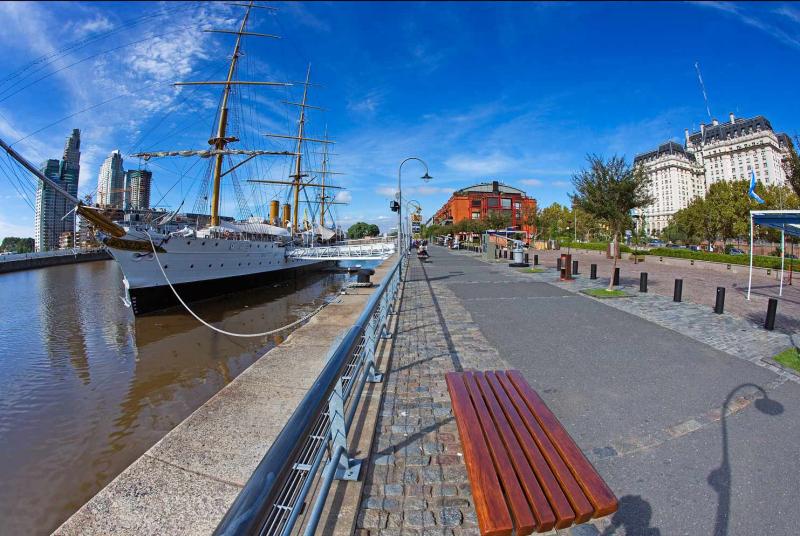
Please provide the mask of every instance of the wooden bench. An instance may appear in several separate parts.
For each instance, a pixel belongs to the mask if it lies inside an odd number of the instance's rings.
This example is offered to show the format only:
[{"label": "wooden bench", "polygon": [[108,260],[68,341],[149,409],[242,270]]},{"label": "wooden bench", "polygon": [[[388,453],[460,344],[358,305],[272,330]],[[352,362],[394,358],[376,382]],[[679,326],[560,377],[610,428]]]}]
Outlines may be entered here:
[{"label": "wooden bench", "polygon": [[446,380],[460,435],[480,530],[483,535],[521,535],[564,528],[616,512],[618,500],[551,411],[518,371],[499,371],[447,373]]}]

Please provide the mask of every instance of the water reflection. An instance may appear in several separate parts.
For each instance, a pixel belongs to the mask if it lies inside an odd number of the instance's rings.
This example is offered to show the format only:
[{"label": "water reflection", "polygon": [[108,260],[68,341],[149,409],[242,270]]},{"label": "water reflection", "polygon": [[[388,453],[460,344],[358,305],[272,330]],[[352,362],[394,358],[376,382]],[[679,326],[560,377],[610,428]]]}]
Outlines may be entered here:
[{"label": "water reflection", "polygon": [[[48,533],[165,434],[271,347],[283,341],[280,335],[255,339],[235,338],[214,333],[178,309],[136,319],[121,303],[121,276],[114,262],[96,262],[0,275],[0,376],[0,482],[0,534],[41,534]],[[198,303],[194,308],[201,317],[234,333],[264,331],[285,325],[317,307],[323,299],[338,291],[345,279],[343,275],[319,274],[289,280],[285,283]]]}]

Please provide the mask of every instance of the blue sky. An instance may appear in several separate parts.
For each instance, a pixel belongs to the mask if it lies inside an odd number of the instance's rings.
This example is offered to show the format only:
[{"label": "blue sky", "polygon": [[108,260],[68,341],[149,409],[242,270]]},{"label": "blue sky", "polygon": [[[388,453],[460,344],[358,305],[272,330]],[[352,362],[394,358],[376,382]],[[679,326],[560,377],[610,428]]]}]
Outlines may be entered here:
[{"label": "blue sky", "polygon": [[[418,178],[424,171],[413,162],[404,166],[404,196],[418,200],[428,217],[459,187],[495,179],[523,188],[543,205],[567,201],[570,176],[582,166],[586,153],[634,155],[670,138],[682,141],[684,128],[696,129],[707,118],[693,63],[700,62],[713,116],[725,121],[730,111],[739,116],[766,115],[776,129],[794,136],[800,129],[800,68],[800,7],[787,3],[551,3],[277,3],[278,13],[254,10],[251,31],[280,34],[282,40],[256,39],[245,43],[246,75],[261,80],[301,80],[310,62],[313,80],[323,86],[311,89],[310,101],[327,109],[310,115],[309,133],[320,136],[326,125],[336,144],[332,168],[345,173],[336,181],[349,189],[339,197],[350,205],[337,207],[340,223],[368,220],[387,228],[393,218],[387,207],[395,189],[398,163],[409,155],[426,159],[434,180],[425,185]],[[0,48],[0,137],[13,143],[35,162],[60,156],[65,138],[73,127],[83,129],[83,149],[80,192],[93,193],[101,161],[112,150],[121,149],[128,169],[138,167],[138,160],[127,156],[136,149],[205,148],[219,95],[211,90],[175,89],[170,82],[219,78],[232,46],[231,37],[201,32],[203,28],[234,28],[240,7],[198,3],[34,3],[0,2]],[[187,161],[151,163],[157,186],[152,197],[163,206],[192,208],[199,188],[198,168]],[[296,117],[280,101],[299,99],[299,87],[255,89],[247,98],[260,131],[288,132]],[[33,213],[0,166],[0,235],[33,235]],[[258,172],[285,180],[289,163],[275,158],[260,165]],[[258,205],[274,194],[244,186],[249,205]],[[289,148],[257,136],[254,126],[246,138],[259,147]],[[227,195],[224,211],[236,216],[232,194]]]}]

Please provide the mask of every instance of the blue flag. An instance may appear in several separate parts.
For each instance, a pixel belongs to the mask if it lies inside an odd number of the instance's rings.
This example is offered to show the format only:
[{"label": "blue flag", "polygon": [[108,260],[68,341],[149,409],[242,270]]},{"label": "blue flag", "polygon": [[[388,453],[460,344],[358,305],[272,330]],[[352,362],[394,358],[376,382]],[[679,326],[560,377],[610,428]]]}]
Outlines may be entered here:
[{"label": "blue flag", "polygon": [[756,182],[755,172],[751,169],[751,177],[749,191],[749,196],[753,199],[758,203],[762,204],[766,202],[755,192]]}]

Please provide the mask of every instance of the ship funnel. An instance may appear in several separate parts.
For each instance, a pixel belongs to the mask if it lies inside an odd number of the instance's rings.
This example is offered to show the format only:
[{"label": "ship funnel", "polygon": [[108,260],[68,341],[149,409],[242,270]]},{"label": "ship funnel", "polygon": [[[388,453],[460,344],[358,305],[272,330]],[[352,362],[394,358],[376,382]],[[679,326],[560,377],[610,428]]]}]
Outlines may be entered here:
[{"label": "ship funnel", "polygon": [[274,225],[278,225],[279,221],[279,200],[273,200],[270,202],[269,219],[269,224]]},{"label": "ship funnel", "polygon": [[291,205],[287,203],[283,205],[283,215],[282,220],[284,228],[289,222],[291,218]]}]

